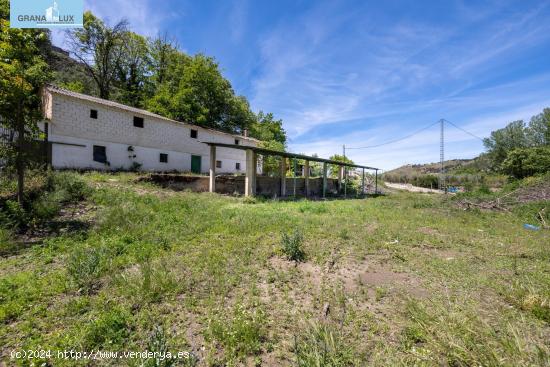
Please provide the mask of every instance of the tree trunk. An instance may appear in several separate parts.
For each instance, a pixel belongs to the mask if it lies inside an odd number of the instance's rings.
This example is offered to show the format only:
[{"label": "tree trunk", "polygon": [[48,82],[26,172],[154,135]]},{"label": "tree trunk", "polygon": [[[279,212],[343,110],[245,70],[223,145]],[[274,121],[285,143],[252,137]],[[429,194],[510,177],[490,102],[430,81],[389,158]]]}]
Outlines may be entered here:
[{"label": "tree trunk", "polygon": [[17,142],[16,165],[17,177],[18,181],[17,192],[17,199],[20,205],[23,205],[24,195],[24,175],[25,171],[24,158],[24,150],[25,128],[21,105],[18,112],[17,123],[17,130],[18,138]]}]

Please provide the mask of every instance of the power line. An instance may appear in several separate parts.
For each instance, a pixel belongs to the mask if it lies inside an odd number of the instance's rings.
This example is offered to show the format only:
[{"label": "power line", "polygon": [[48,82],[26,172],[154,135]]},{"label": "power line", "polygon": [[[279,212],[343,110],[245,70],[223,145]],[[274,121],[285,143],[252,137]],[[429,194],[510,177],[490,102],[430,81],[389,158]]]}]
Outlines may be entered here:
[{"label": "power line", "polygon": [[373,148],[391,144],[407,139],[417,134],[426,130],[439,123],[440,123],[440,120],[437,121],[427,126],[408,135],[394,140],[388,141],[384,143],[369,146],[357,147],[346,147],[346,150],[351,149],[362,149]]},{"label": "power line", "polygon": [[444,119],[442,119],[446,122],[450,124],[456,128],[473,137],[482,141],[484,140],[484,139],[464,129],[460,127],[448,120]]}]

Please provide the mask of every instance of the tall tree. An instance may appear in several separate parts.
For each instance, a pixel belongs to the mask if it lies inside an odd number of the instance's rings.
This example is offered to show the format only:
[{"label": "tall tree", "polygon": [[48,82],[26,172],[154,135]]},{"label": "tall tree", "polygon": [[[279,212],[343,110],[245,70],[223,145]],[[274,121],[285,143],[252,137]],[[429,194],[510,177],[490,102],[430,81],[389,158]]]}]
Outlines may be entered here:
[{"label": "tall tree", "polygon": [[147,40],[142,36],[132,32],[127,32],[125,39],[125,46],[122,50],[120,61],[117,66],[117,84],[120,90],[118,100],[122,103],[141,108],[144,104],[146,90],[151,67],[151,62]]},{"label": "tall tree", "polygon": [[84,26],[80,29],[68,30],[67,32],[71,53],[77,60],[83,63],[97,85],[100,98],[109,99],[112,87],[115,80],[117,71],[124,53],[127,34],[127,28],[128,24],[126,20],[122,20],[111,27],[95,16],[90,11],[84,12]]},{"label": "tall tree", "polygon": [[149,46],[151,61],[152,80],[155,87],[159,87],[161,85],[167,80],[170,70],[176,63],[178,54],[180,54],[177,49],[177,44],[165,32],[164,34],[160,34],[155,38],[149,41]]},{"label": "tall tree", "polygon": [[44,45],[49,43],[49,34],[45,30],[9,28],[9,9],[7,0],[0,0],[0,124],[16,132],[14,142],[2,148],[3,159],[15,165],[18,179],[17,199],[21,205],[24,199],[24,178],[27,161],[26,146],[38,133],[37,122],[43,118],[41,108],[40,88],[49,78],[48,66],[44,59]]},{"label": "tall tree", "polygon": [[529,145],[526,137],[525,124],[522,120],[519,120],[509,123],[506,127],[492,132],[489,138],[485,138],[483,142],[488,152],[488,155],[495,169],[499,168],[501,163],[506,159],[507,153],[516,148],[523,148]]},{"label": "tall tree", "polygon": [[526,130],[526,134],[530,146],[537,146],[550,145],[550,108],[545,108],[541,113],[532,117]]}]

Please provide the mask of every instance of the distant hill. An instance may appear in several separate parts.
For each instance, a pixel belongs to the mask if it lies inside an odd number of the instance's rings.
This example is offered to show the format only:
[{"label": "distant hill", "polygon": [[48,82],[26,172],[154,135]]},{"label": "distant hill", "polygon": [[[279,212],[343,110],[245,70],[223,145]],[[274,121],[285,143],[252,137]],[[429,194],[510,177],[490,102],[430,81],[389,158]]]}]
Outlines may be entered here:
[{"label": "distant hill", "polygon": [[62,87],[72,90],[91,95],[97,95],[94,81],[87,72],[83,64],[70,57],[69,52],[52,44],[47,53],[46,60],[53,72],[53,83]]},{"label": "distant hill", "polygon": [[[450,174],[475,174],[485,172],[489,169],[489,163],[483,153],[479,156],[472,159],[457,159],[444,161],[444,168],[446,172]],[[413,177],[414,176],[430,174],[438,174],[440,171],[440,162],[435,162],[437,163],[413,164],[405,165],[395,169],[385,172],[386,175],[396,175]]]}]

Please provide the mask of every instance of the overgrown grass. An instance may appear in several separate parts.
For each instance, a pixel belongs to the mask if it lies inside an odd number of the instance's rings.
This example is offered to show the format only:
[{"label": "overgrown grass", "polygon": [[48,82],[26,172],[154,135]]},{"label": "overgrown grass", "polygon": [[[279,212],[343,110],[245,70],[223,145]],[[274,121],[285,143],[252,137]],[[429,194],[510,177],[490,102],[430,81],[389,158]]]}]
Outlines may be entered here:
[{"label": "overgrown grass", "polygon": [[[24,348],[134,350],[148,349],[191,352],[197,359],[177,362],[201,365],[291,365],[316,366],[385,365],[522,366],[548,365],[550,254],[548,231],[525,231],[521,212],[464,211],[438,196],[402,192],[383,197],[322,202],[253,200],[224,196],[171,191],[136,181],[137,174],[88,173],[75,178],[85,183],[57,183],[48,191],[72,200],[85,200],[93,209],[93,224],[87,231],[54,233],[33,246],[21,246],[17,252],[7,251],[0,260],[0,341],[2,357],[8,365],[30,365],[30,360],[9,360],[9,351]],[[10,229],[1,229],[0,244],[9,249],[16,234]],[[48,363],[58,366],[86,365],[86,361],[54,360]],[[123,361],[130,365],[162,365],[160,361]],[[94,361],[98,366],[113,365],[114,361]],[[296,262],[280,260],[279,253]],[[525,209],[533,214],[539,206]]]}]

